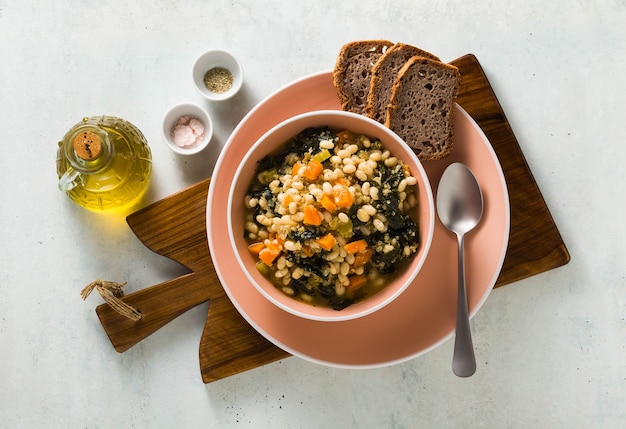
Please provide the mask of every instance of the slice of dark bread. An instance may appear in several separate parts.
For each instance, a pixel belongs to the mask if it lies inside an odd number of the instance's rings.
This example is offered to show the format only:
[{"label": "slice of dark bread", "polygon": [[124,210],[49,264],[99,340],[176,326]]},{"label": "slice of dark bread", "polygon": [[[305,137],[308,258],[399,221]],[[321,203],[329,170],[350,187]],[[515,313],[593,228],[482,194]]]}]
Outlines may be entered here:
[{"label": "slice of dark bread", "polygon": [[457,98],[461,77],[457,67],[420,56],[415,56],[408,60],[406,64],[401,68],[391,90],[390,102],[388,106],[385,125],[401,137],[414,151],[421,161],[441,159],[451,152],[453,145],[454,105]]},{"label": "slice of dark bread", "polygon": [[414,56],[420,56],[432,59],[436,61],[440,61],[438,57],[428,52],[413,46],[402,43],[396,43],[385,52],[372,67],[372,74],[369,92],[365,109],[365,112],[367,116],[383,124],[385,123],[388,105],[390,100],[391,88],[396,78],[399,71],[410,58]]},{"label": "slice of dark bread", "polygon": [[365,40],[350,42],[343,45],[338,56],[333,73],[333,81],[343,110],[349,111],[361,114],[365,114],[365,107],[370,86],[371,76],[371,70],[373,66],[380,57],[393,43],[386,40]]}]

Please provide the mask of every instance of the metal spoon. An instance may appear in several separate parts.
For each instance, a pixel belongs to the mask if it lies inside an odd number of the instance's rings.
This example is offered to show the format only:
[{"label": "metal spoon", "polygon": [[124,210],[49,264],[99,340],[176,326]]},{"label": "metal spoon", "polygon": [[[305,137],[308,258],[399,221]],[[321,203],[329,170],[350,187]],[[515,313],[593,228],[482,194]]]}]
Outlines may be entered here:
[{"label": "metal spoon", "polygon": [[452,368],[454,373],[460,377],[468,377],[474,374],[476,369],[476,364],[469,322],[468,307],[465,279],[464,252],[464,235],[475,227],[481,218],[483,209],[482,193],[475,177],[466,165],[459,163],[452,163],[444,172],[439,183],[436,202],[438,215],[444,226],[456,234],[458,243],[458,294],[456,324],[456,333]]}]

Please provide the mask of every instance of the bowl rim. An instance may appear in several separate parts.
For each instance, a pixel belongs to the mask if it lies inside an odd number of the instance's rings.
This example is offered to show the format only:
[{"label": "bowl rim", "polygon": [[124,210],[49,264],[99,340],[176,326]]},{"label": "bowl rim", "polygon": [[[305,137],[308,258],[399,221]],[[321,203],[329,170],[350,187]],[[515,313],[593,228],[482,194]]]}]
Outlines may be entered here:
[{"label": "bowl rim", "polygon": [[[399,296],[410,286],[421,269],[428,255],[433,238],[435,218],[434,207],[434,199],[430,182],[422,165],[416,155],[397,134],[375,120],[356,113],[339,110],[316,110],[299,114],[286,119],[274,126],[259,137],[246,153],[239,163],[229,188],[227,208],[227,223],[230,245],[240,268],[248,280],[261,295],[279,308],[296,316],[311,320],[325,322],[338,322],[356,319],[366,316],[384,307],[393,301]],[[317,307],[298,301],[283,294],[285,303],[277,299],[258,283],[248,270],[236,245],[237,240],[234,235],[233,214],[234,191],[244,169],[259,147],[276,132],[284,127],[315,117],[325,116],[343,117],[365,122],[376,128],[405,149],[413,164],[417,167],[418,171],[411,173],[423,183],[428,203],[428,217],[430,221],[426,228],[420,225],[420,253],[418,261],[411,261],[412,271],[400,286],[395,291],[375,305],[367,304],[369,299],[354,304],[349,307],[356,308],[361,304],[364,308],[360,311],[344,312],[322,307]],[[322,314],[305,311],[310,309],[322,310]],[[297,309],[302,307],[303,311]]]}]

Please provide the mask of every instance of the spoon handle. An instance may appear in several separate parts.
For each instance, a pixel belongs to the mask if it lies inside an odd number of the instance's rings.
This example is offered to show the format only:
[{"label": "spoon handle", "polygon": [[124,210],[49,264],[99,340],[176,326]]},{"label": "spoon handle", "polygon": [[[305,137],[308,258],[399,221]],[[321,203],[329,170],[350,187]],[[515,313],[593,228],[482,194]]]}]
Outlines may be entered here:
[{"label": "spoon handle", "polygon": [[456,325],[456,330],[452,368],[454,373],[460,377],[468,377],[474,374],[476,369],[476,364],[473,345],[470,328],[465,278],[464,249],[464,234],[457,234],[458,244],[458,295]]}]

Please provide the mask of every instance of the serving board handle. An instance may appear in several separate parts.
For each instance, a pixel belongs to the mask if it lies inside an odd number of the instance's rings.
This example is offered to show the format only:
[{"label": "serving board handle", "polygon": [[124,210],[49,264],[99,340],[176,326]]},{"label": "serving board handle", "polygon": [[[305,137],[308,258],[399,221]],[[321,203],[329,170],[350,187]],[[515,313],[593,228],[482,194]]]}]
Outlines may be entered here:
[{"label": "serving board handle", "polygon": [[208,300],[211,292],[207,287],[205,273],[199,272],[194,272],[124,296],[122,300],[140,311],[142,316],[140,320],[135,322],[112,309],[108,304],[102,304],[96,308],[96,312],[115,350],[119,352],[124,352],[168,323],[186,311]]},{"label": "serving board handle", "polygon": [[151,334],[184,312],[206,301],[213,295],[223,295],[223,290],[215,272],[208,250],[208,242],[206,230],[206,204],[210,179],[206,179],[186,189],[142,209],[128,216],[127,222],[131,229],[144,245],[155,252],[176,261],[192,271],[188,274],[124,296],[122,300],[141,311],[142,317],[137,323],[121,315],[105,303],[97,307],[96,312],[116,351],[123,352]]}]

